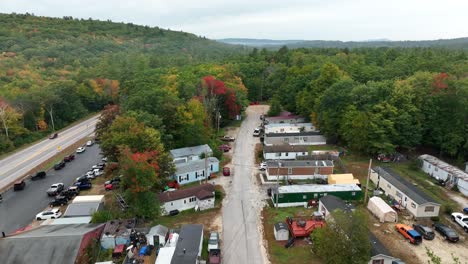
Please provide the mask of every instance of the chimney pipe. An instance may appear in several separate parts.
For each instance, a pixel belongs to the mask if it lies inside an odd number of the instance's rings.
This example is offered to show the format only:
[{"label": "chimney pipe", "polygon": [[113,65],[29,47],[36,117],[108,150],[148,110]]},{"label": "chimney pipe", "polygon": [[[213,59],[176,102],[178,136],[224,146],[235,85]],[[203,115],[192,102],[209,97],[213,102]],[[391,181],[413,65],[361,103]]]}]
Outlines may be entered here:
[{"label": "chimney pipe", "polygon": [[184,247],[183,251],[184,255],[186,253],[186,249]]}]

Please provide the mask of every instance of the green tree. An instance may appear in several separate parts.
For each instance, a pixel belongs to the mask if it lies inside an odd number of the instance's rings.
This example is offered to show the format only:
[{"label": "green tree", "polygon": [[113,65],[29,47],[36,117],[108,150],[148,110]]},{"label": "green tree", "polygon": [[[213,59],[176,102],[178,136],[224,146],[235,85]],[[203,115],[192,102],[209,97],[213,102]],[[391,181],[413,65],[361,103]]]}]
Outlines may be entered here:
[{"label": "green tree", "polygon": [[270,104],[270,108],[267,114],[269,116],[276,116],[280,114],[282,110],[280,102],[276,99],[272,99]]},{"label": "green tree", "polygon": [[361,209],[357,209],[352,212],[344,212],[340,210],[333,211],[331,215],[332,219],[327,221],[327,225],[323,228],[314,230],[311,236],[314,246],[314,252],[323,259],[325,263],[336,264],[344,264],[353,263],[357,264],[361,263],[363,264],[368,262],[370,255],[370,243],[368,235],[367,220],[365,212]]}]

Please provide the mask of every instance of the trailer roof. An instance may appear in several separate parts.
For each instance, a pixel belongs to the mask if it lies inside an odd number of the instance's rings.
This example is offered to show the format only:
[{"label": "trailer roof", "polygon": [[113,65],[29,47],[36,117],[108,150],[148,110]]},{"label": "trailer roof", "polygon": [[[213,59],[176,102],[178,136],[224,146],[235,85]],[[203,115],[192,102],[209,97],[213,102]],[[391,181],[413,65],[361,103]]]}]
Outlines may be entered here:
[{"label": "trailer roof", "polygon": [[302,193],[323,192],[328,192],[351,191],[361,191],[361,188],[359,186],[351,184],[329,184],[325,185],[317,184],[306,184],[302,185],[296,185],[280,186],[279,188],[279,192],[280,194],[291,193]]}]

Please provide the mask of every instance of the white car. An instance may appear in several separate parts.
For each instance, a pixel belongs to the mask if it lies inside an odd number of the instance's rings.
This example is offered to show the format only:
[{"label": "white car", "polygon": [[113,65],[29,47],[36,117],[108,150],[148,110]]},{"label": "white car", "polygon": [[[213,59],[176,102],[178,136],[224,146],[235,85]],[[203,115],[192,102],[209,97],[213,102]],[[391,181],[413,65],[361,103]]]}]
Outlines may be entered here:
[{"label": "white car", "polygon": [[91,171],[86,172],[86,174],[85,174],[88,179],[94,179],[95,177],[94,171],[90,170]]},{"label": "white car", "polygon": [[87,149],[84,147],[79,147],[78,149],[77,147],[76,153],[82,153]]},{"label": "white car", "polygon": [[210,235],[208,242],[208,247],[207,249],[209,253],[211,249],[219,249],[219,234],[216,232],[211,232]]},{"label": "white car", "polygon": [[88,146],[92,146],[94,143],[94,142],[90,140],[91,141],[87,141],[86,145]]},{"label": "white car", "polygon": [[94,176],[96,176],[96,177],[104,174],[103,171],[102,171],[99,169],[94,169]]},{"label": "white car", "polygon": [[107,162],[108,160],[108,158],[107,157],[103,157],[101,160],[104,162]]},{"label": "white car", "polygon": [[54,219],[59,218],[62,214],[59,208],[55,208],[50,210],[44,211],[36,215],[36,220]]},{"label": "white car", "polygon": [[259,170],[264,171],[267,169],[267,163],[266,162],[262,162],[261,164],[260,162],[259,169]]},{"label": "white car", "polygon": [[260,136],[261,131],[260,128],[255,128],[254,133],[253,131],[253,136],[257,137]]}]

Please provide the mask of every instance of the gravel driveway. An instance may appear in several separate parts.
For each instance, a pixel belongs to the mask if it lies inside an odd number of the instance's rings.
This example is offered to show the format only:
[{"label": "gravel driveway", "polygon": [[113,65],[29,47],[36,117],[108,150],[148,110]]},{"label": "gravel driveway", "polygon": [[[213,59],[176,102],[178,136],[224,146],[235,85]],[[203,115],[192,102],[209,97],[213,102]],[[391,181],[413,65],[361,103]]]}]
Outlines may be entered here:
[{"label": "gravel driveway", "polygon": [[232,159],[233,174],[231,177],[231,183],[228,189],[226,190],[227,194],[223,202],[222,216],[223,218],[223,263],[227,264],[250,263],[248,264],[269,263],[267,258],[262,236],[261,229],[260,212],[264,204],[255,176],[257,169],[254,163],[254,146],[259,141],[258,137],[253,137],[252,133],[256,127],[260,124],[260,115],[268,111],[268,106],[259,106],[249,106],[246,112],[248,117],[243,122],[236,137]]}]

